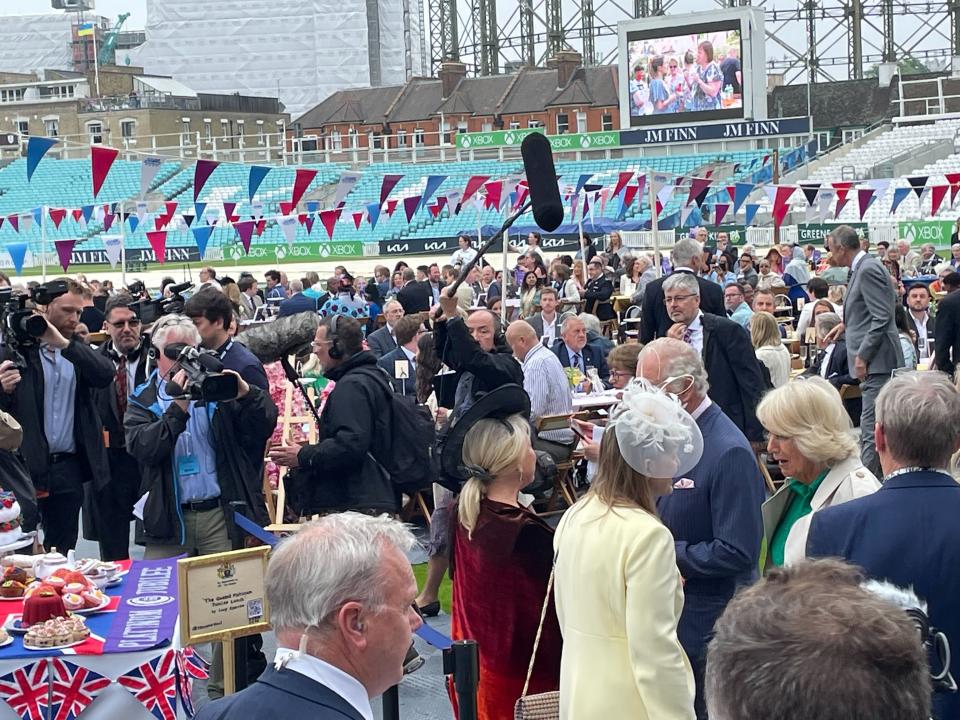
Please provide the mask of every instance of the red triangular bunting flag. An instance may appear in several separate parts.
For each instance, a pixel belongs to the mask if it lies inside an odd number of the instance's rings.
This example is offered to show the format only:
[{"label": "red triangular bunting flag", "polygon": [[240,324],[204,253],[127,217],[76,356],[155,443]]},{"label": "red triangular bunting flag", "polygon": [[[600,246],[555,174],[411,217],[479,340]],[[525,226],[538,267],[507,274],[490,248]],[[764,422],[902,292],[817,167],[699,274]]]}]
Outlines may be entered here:
[{"label": "red triangular bunting flag", "polygon": [[403,177],[403,175],[384,175],[381,187],[380,204],[382,205],[397,184]]},{"label": "red triangular bunting flag", "polygon": [[55,241],[55,245],[61,267],[62,267],[64,272],[66,272],[70,264],[72,253],[76,240],[74,239],[67,240],[59,240]]},{"label": "red triangular bunting flag", "polygon": [[859,188],[857,194],[858,198],[859,218],[862,222],[865,213],[874,195],[874,188],[869,187],[867,188]]},{"label": "red triangular bunting flag", "polygon": [[237,202],[224,202],[223,204],[225,219],[226,217],[227,222],[233,222],[234,215],[234,211],[237,205]]},{"label": "red triangular bunting flag", "polygon": [[441,210],[440,206],[436,204],[432,205],[429,205],[428,208],[432,216],[432,217],[436,218]]},{"label": "red triangular bunting flag", "polygon": [[83,211],[80,209],[75,209],[71,211],[71,215],[75,222],[79,222],[83,216]]},{"label": "red triangular bunting flag", "polygon": [[611,196],[617,196],[623,188],[627,186],[634,176],[634,172],[630,171],[631,172],[620,172],[618,175],[618,181]]},{"label": "red triangular bunting flag", "polygon": [[731,202],[736,202],[736,185],[730,185],[725,187]]},{"label": "red triangular bunting flag", "polygon": [[503,182],[501,181],[486,183],[485,187],[487,191],[486,202],[485,207],[499,209],[501,205],[501,199],[503,187]]},{"label": "red triangular bunting flag", "polygon": [[403,201],[405,215],[408,223],[410,222],[419,204],[422,195],[413,196],[404,198]]},{"label": "red triangular bunting flag", "polygon": [[305,225],[308,218],[308,214],[306,213],[299,213],[297,216],[298,222],[303,226]]},{"label": "red triangular bunting flag", "polygon": [[19,232],[19,215],[14,214],[7,217],[9,224],[13,227],[16,232]]},{"label": "red triangular bunting flag", "polygon": [[356,228],[358,231],[363,218],[363,212],[358,212],[356,213],[352,213],[352,217]]},{"label": "red triangular bunting flag", "polygon": [[788,200],[796,190],[796,186],[789,185],[787,186],[777,186],[773,207],[773,218],[776,226],[779,227],[783,220],[789,208]]},{"label": "red triangular bunting flag", "polygon": [[687,200],[686,201],[685,206],[689,206],[694,199],[698,199],[699,204],[699,197],[709,188],[711,183],[709,178],[690,178],[690,188]]},{"label": "red triangular bunting flag", "polygon": [[949,187],[946,185],[934,185],[931,189],[931,214],[935,216],[938,212]]},{"label": "red triangular bunting flag", "polygon": [[472,176],[468,181],[465,187],[464,193],[461,199],[461,205],[465,205],[466,203],[475,192],[486,183],[490,176]]},{"label": "red triangular bunting flag", "polygon": [[387,205],[386,212],[388,217],[392,217],[398,205],[398,199],[392,199],[387,201]]},{"label": "red triangular bunting flag", "polygon": [[315,221],[315,215],[305,215],[301,224],[305,227],[308,235],[312,234],[312,229],[314,225]]},{"label": "red triangular bunting flag", "polygon": [[945,177],[950,186],[950,202],[951,206],[955,203],[956,197],[960,189],[960,173],[946,173]]},{"label": "red triangular bunting flag", "polygon": [[837,201],[835,213],[835,217],[839,217],[840,214],[847,201],[847,197],[849,192],[854,185],[854,181],[844,181],[831,183],[836,192]]},{"label": "red triangular bunting flag", "polygon": [[165,255],[167,235],[167,231],[155,231],[146,233],[150,245],[154,252],[156,259],[159,264],[164,264],[165,260]]},{"label": "red triangular bunting flag", "polygon": [[339,217],[339,211],[333,210],[326,210],[319,213],[321,223],[326,231],[330,240],[332,240],[334,232],[335,224]]},{"label": "red triangular bunting flag", "polygon": [[624,203],[624,209],[629,208],[632,204],[640,189],[638,185],[628,185],[625,190],[623,199]]},{"label": "red triangular bunting flag", "polygon": [[724,218],[726,214],[729,209],[730,205],[726,203],[717,203],[714,207],[714,212],[715,216],[713,221],[715,225],[721,225]]},{"label": "red triangular bunting flag", "polygon": [[194,202],[197,202],[202,189],[209,177],[218,166],[220,162],[200,159],[196,162],[194,178]]},{"label": "red triangular bunting flag", "polygon": [[255,231],[258,237],[262,236],[266,226],[266,219],[261,219],[256,222]]},{"label": "red triangular bunting flag", "polygon": [[279,205],[280,211],[282,216],[288,216],[292,214],[295,208],[295,204],[288,202],[280,202]]},{"label": "red triangular bunting flag", "polygon": [[250,247],[252,235],[255,223],[251,220],[240,222],[234,224],[234,228],[242,243],[245,253],[248,254]]},{"label": "red triangular bunting flag", "polygon": [[107,176],[112,165],[119,153],[117,149],[106,147],[91,147],[91,154],[93,196],[95,200]]},{"label": "red triangular bunting flag", "polygon": [[304,168],[297,168],[291,201],[294,206],[296,206],[318,173],[316,170]]},{"label": "red triangular bunting flag", "polygon": [[67,212],[65,209],[56,209],[52,208],[48,210],[50,218],[53,222],[56,228],[59,229],[61,223],[66,216]]}]

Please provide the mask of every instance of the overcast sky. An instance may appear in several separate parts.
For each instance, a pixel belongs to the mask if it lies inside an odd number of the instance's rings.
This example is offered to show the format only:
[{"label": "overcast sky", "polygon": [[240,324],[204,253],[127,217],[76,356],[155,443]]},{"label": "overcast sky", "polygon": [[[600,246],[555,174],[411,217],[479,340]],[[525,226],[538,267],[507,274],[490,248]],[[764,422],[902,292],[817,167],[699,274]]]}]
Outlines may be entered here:
[{"label": "overcast sky", "polygon": [[[103,16],[110,17],[114,22],[119,14],[128,12],[132,15],[127,21],[126,26],[130,29],[143,29],[146,23],[146,0],[95,0],[96,12]],[[48,12],[61,12],[52,10],[50,0],[16,0],[12,2],[0,2],[0,15],[13,15],[36,14]]]}]

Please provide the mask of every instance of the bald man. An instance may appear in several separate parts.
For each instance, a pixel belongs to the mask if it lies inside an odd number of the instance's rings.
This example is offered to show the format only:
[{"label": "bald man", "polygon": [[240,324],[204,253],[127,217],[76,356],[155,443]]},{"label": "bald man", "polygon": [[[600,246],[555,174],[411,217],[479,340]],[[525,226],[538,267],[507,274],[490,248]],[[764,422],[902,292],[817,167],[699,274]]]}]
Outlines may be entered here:
[{"label": "bald man", "polygon": [[[531,421],[535,424],[541,417],[572,414],[572,394],[566,374],[558,357],[540,342],[533,327],[523,319],[512,323],[507,329],[506,338],[516,359],[520,361],[523,372],[523,384],[531,403]],[[534,448],[548,452],[558,462],[566,462],[572,452],[575,436],[568,428],[540,432],[534,441]]]}]

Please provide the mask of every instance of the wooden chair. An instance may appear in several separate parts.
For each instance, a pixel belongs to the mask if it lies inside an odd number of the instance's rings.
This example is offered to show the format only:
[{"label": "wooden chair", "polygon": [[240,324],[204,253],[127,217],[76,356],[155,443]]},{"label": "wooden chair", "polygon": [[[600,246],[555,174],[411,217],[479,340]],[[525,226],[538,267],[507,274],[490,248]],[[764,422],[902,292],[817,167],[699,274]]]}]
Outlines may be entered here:
[{"label": "wooden chair", "polygon": [[[572,506],[577,500],[577,495],[573,480],[572,473],[576,463],[574,459],[576,455],[575,444],[570,446],[570,455],[567,460],[557,463],[557,475],[554,481],[553,491],[547,503],[546,512],[554,512],[560,499],[564,500],[568,506]],[[535,426],[538,434],[544,431],[564,429],[569,429],[571,415],[561,414],[562,415],[544,416],[537,419]]]},{"label": "wooden chair", "polygon": [[611,300],[597,302],[593,308],[594,314],[598,314],[599,307],[607,306],[613,313],[613,317],[608,320],[604,320],[600,322],[601,334],[616,342],[619,339],[620,327],[618,316]]},{"label": "wooden chair", "polygon": [[639,337],[640,327],[642,321],[641,316],[641,306],[633,305],[628,307],[620,324],[626,326],[623,334],[628,339],[636,339]]},{"label": "wooden chair", "polygon": [[429,528],[432,521],[432,511],[424,491],[417,491],[411,496],[406,496],[406,501],[400,511],[400,518],[405,522],[409,522],[419,516],[425,519]]},{"label": "wooden chair", "polygon": [[860,385],[852,385],[844,384],[839,390],[841,401],[853,400],[862,398],[862,390]]}]

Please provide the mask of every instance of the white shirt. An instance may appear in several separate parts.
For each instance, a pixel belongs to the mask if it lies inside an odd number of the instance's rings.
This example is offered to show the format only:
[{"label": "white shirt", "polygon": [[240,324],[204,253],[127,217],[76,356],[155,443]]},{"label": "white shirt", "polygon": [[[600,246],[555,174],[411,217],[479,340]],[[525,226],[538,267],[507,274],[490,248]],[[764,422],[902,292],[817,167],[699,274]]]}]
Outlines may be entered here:
[{"label": "white shirt", "polygon": [[698,353],[703,353],[703,343],[704,339],[703,334],[703,329],[701,321],[703,314],[701,310],[697,316],[687,327],[690,334],[690,345],[696,349]]},{"label": "white shirt", "polygon": [[410,362],[414,370],[416,370],[416,354],[407,348],[403,346],[399,346]]},{"label": "white shirt", "polygon": [[348,703],[366,720],[373,720],[373,714],[369,698],[366,690],[358,680],[336,667],[316,657],[309,655],[294,655],[295,651],[289,648],[277,647],[275,659],[280,660],[290,657],[284,666],[284,670],[297,672],[325,686]]},{"label": "white shirt", "polygon": [[860,250],[855,257],[851,265],[850,271],[852,276],[852,274],[860,263],[867,255],[866,251]]},{"label": "white shirt", "polygon": [[694,411],[690,413],[694,420],[698,420],[701,415],[709,408],[712,402],[707,395],[701,403]]},{"label": "white shirt", "polygon": [[[539,343],[530,349],[521,363],[524,377],[524,388],[530,398],[531,406],[531,420],[536,421],[539,417],[573,413],[572,396],[566,374],[560,361],[554,353]],[[559,429],[541,432],[539,437],[548,441],[562,443],[572,443],[574,435],[572,430]]]},{"label": "white shirt", "polygon": [[917,342],[919,349],[919,358],[923,360],[929,359],[930,355],[930,342],[927,333],[927,326],[930,316],[928,311],[923,312],[922,320],[918,320],[911,310],[910,316],[916,326],[918,335]]},{"label": "white shirt", "polygon": [[[817,303],[822,300],[808,300],[804,305],[797,322],[797,333],[800,338],[804,337],[807,329],[809,328],[811,323],[813,310]],[[843,316],[843,306],[830,302],[834,311],[842,320]]]},{"label": "white shirt", "polygon": [[548,321],[546,317],[541,313],[543,328],[542,340],[546,340],[546,347],[551,348],[555,340],[555,325],[557,318],[556,312],[551,320]]},{"label": "white shirt", "polygon": [[832,343],[825,349],[825,353],[822,360],[820,368],[820,376],[824,378],[828,378],[827,369],[829,366],[832,355],[836,347],[836,343]]},{"label": "white shirt", "polygon": [[471,262],[476,256],[477,250],[471,247],[465,249],[459,247],[452,255],[449,263],[455,267],[458,265],[463,266]]}]

